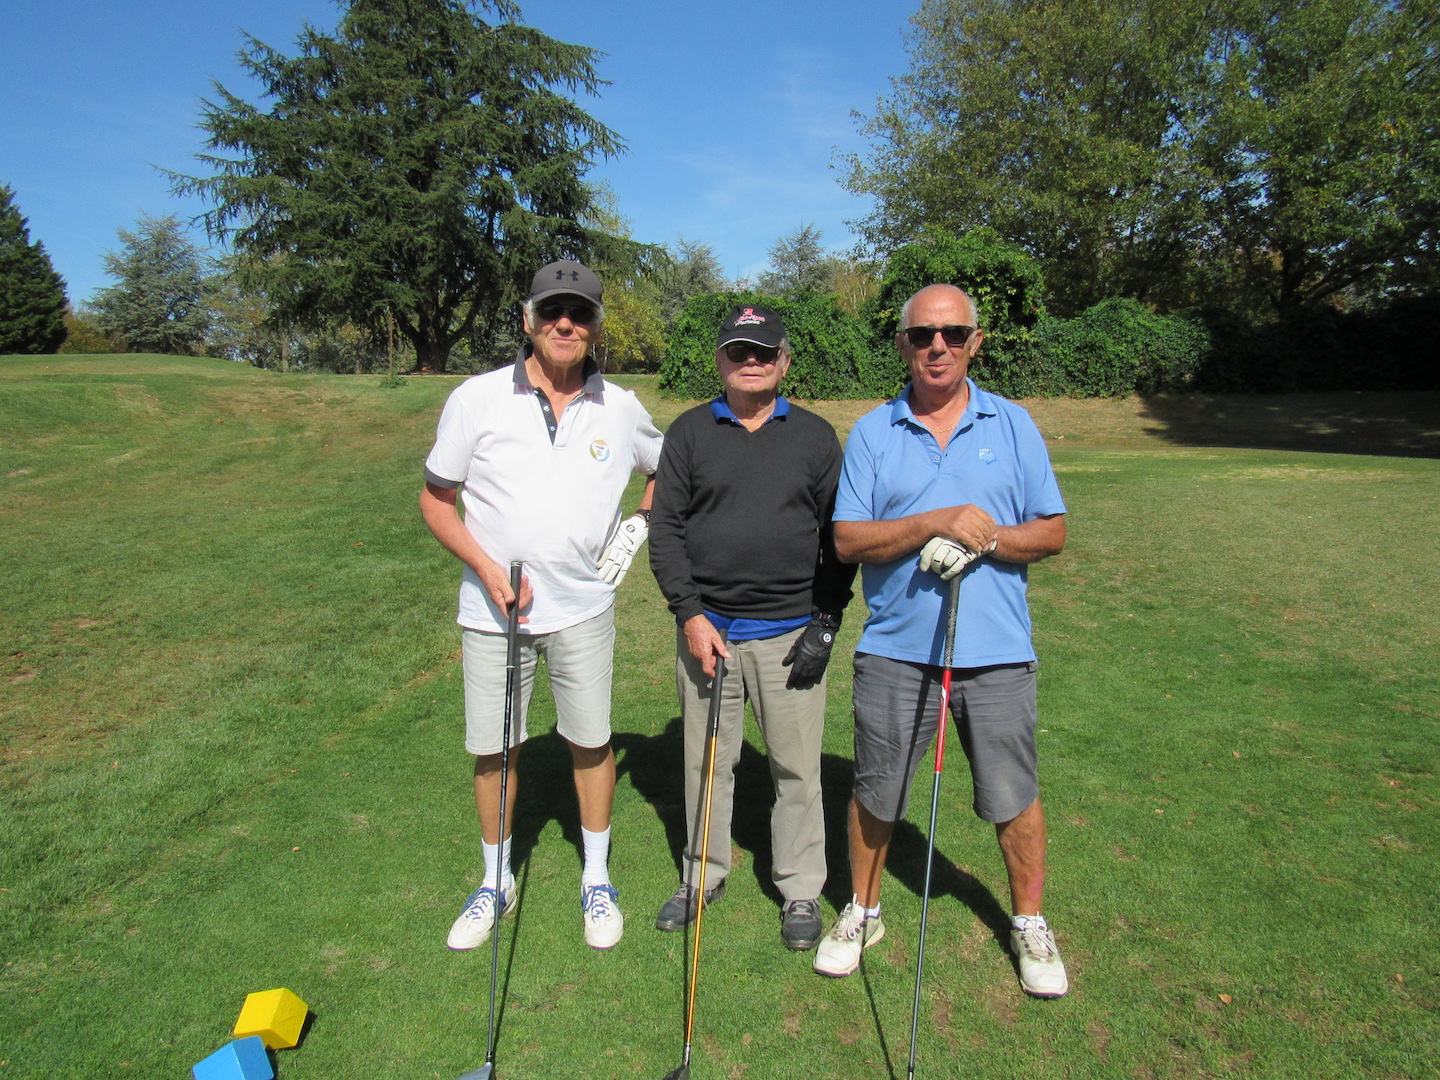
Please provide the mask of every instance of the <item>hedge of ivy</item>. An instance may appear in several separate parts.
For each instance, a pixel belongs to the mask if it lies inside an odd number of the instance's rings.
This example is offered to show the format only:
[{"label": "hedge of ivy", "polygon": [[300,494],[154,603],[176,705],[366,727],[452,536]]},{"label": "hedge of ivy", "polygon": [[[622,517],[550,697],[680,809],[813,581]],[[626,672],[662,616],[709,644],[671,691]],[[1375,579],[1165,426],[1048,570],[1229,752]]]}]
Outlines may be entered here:
[{"label": "hedge of ivy", "polygon": [[660,369],[660,387],[665,393],[682,398],[710,398],[721,392],[722,385],[714,359],[719,328],[736,304],[754,304],[775,310],[782,317],[794,354],[782,391],[788,396],[806,400],[879,397],[884,395],[865,383],[866,371],[873,355],[868,322],[844,312],[832,297],[807,292],[791,298],[765,296],[754,292],[705,294],[692,299],[677,319],[668,341],[666,357]]},{"label": "hedge of ivy", "polygon": [[935,233],[895,251],[887,262],[879,292],[858,318],[843,311],[832,298],[809,293],[790,298],[766,297],[754,292],[712,294],[692,299],[672,329],[661,374],[661,390],[676,397],[705,398],[720,393],[721,383],[713,360],[718,327],[736,302],[772,307],[784,317],[795,354],[783,391],[796,398],[886,398],[899,391],[909,376],[893,342],[901,304],[922,286],[941,280],[961,286],[976,299],[986,339],[971,371],[979,384],[1005,397],[1064,396],[1085,397],[1194,391],[1272,393],[1345,390],[1440,390],[1436,343],[1440,338],[1440,297],[1398,299],[1382,309],[1348,313],[1326,308],[1274,322],[1253,324],[1220,309],[1200,308],[1160,315],[1129,299],[1106,299],[1072,319],[1046,318],[1040,302],[1044,282],[1030,257],[989,230],[977,230],[960,239]]}]

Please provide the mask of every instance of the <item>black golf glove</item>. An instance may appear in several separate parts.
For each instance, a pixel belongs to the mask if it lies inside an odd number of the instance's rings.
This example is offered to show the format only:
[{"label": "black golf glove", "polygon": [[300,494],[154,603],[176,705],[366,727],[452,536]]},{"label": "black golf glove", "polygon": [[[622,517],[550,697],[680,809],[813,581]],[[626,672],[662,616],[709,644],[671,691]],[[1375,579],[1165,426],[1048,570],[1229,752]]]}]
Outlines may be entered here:
[{"label": "black golf glove", "polygon": [[840,616],[822,613],[814,616],[782,661],[782,665],[792,667],[786,686],[790,688],[805,688],[815,684],[825,672],[840,624]]}]

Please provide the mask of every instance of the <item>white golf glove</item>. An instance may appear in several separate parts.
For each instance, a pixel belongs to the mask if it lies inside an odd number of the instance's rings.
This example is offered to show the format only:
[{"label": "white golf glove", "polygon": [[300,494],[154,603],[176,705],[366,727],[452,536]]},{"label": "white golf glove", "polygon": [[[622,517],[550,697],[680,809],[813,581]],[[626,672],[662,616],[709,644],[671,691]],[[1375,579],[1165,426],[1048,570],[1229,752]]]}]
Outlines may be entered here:
[{"label": "white golf glove", "polygon": [[629,569],[636,553],[648,536],[649,526],[647,517],[637,514],[623,521],[602,556],[598,569],[600,579],[617,587],[621,584]]},{"label": "white golf glove", "polygon": [[921,571],[935,572],[943,581],[948,581],[956,576],[972,561],[980,556],[962,544],[944,537],[936,536],[927,542],[921,550],[919,565]]}]

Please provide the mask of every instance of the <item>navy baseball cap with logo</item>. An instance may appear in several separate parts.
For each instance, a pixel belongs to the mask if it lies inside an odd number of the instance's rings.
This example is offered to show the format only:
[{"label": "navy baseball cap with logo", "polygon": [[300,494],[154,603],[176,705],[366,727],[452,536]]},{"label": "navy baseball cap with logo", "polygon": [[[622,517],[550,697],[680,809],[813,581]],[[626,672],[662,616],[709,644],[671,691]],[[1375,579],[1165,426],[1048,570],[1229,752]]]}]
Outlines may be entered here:
[{"label": "navy baseball cap with logo", "polygon": [[760,306],[737,304],[721,325],[716,348],[721,348],[732,342],[742,341],[777,348],[785,338],[785,329],[780,316],[772,310]]},{"label": "navy baseball cap with logo", "polygon": [[538,271],[532,280],[530,301],[537,302],[552,296],[563,295],[579,296],[589,300],[599,308],[602,303],[603,285],[595,273],[580,263],[572,260],[561,260],[547,265]]}]

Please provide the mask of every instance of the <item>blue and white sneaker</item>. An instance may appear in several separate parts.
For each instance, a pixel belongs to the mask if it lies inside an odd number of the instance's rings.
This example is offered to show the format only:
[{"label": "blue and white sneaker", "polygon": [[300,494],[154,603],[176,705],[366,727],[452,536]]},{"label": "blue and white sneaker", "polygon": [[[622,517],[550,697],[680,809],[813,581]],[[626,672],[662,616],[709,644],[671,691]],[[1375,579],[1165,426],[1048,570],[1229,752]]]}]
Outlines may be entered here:
[{"label": "blue and white sneaker", "polygon": [[612,948],[621,938],[623,931],[623,917],[618,905],[618,892],[611,884],[582,886],[582,906],[586,943],[599,950]]},{"label": "blue and white sneaker", "polygon": [[447,946],[453,950],[461,951],[475,948],[488,941],[495,926],[495,913],[498,906],[501,910],[501,917],[512,916],[518,902],[518,892],[512,888],[507,896],[502,890],[498,905],[496,890],[488,886],[481,886],[468,898],[462,911],[453,924],[447,939]]}]

